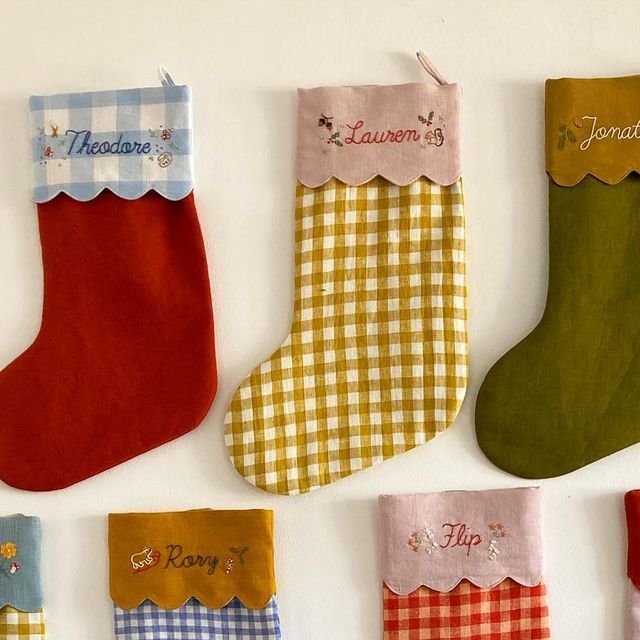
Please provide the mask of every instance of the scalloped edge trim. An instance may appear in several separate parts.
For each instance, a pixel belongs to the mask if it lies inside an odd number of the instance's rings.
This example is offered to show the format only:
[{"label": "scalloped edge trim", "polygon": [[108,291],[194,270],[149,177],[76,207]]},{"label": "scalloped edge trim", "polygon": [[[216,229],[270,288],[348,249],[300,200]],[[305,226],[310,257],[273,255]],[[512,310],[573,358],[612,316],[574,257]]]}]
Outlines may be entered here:
[{"label": "scalloped edge trim", "polygon": [[34,203],[41,204],[49,202],[62,193],[75,200],[81,202],[88,202],[94,199],[100,194],[105,191],[109,191],[120,198],[127,200],[135,200],[152,191],[154,191],[166,199],[172,201],[178,201],[183,199],[193,192],[194,187],[192,182],[189,189],[184,194],[173,197],[171,195],[164,193],[151,183],[147,188],[133,194],[128,194],[120,193],[107,185],[98,187],[95,192],[89,197],[85,198],[81,198],[69,192],[69,190],[62,188],[59,189],[48,198],[39,200],[34,197],[32,199]]},{"label": "scalloped edge trim", "polygon": [[120,608],[126,610],[134,609],[140,606],[148,600],[160,608],[170,610],[174,610],[184,606],[192,598],[196,599],[199,603],[208,608],[216,610],[221,609],[229,605],[236,597],[247,609],[254,610],[260,610],[265,608],[276,595],[274,590],[267,598],[264,604],[260,605],[246,602],[241,595],[235,593],[229,596],[226,600],[222,599],[219,601],[207,601],[210,599],[202,594],[192,592],[175,602],[150,594],[145,596],[134,604],[123,604],[112,598],[114,604]]},{"label": "scalloped edge trim", "polygon": [[421,173],[410,179],[406,179],[394,178],[383,173],[375,172],[365,179],[356,181],[345,178],[335,174],[331,174],[320,182],[306,180],[298,175],[297,180],[307,188],[315,188],[326,185],[331,179],[335,179],[349,186],[360,186],[367,183],[376,177],[380,177],[397,186],[406,186],[415,182],[421,178],[425,178],[440,186],[450,186],[460,180],[462,176],[461,170],[456,173],[457,177],[449,181],[436,179],[425,173]]},{"label": "scalloped edge trim", "polygon": [[559,186],[566,187],[573,187],[580,183],[585,177],[590,176],[607,185],[614,186],[622,182],[633,173],[640,175],[640,167],[632,167],[619,177],[612,180],[605,179],[593,171],[586,171],[580,174],[578,174],[576,178],[572,178],[568,181],[564,182],[557,178],[551,171],[547,169],[546,172],[550,179]]},{"label": "scalloped edge trim", "polygon": [[404,596],[408,595],[423,586],[438,592],[447,593],[451,591],[459,585],[463,580],[467,580],[476,587],[486,589],[493,588],[508,579],[510,579],[524,587],[534,587],[539,585],[543,579],[542,574],[534,581],[528,581],[511,574],[507,574],[495,581],[485,584],[481,580],[473,578],[469,576],[461,576],[450,586],[446,588],[432,584],[429,584],[425,581],[417,582],[414,586],[407,590],[395,588],[383,577],[383,582],[391,591],[397,595]]},{"label": "scalloped edge trim", "polygon": [[41,612],[44,606],[43,600],[40,600],[40,604],[33,607],[23,607],[9,601],[0,601],[0,610],[1,610],[8,606],[17,610],[24,613],[36,613]]}]

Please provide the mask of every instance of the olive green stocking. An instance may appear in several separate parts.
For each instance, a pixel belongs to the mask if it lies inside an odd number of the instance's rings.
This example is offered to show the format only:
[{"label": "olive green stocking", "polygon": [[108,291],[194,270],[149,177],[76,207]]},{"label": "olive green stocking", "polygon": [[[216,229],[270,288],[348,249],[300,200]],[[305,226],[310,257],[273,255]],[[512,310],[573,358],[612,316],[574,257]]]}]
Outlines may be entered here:
[{"label": "olive green stocking", "polygon": [[640,441],[640,177],[634,172],[616,185],[606,184],[589,175],[572,188],[559,186],[549,179],[549,287],[546,309],[538,326],[523,340],[504,355],[487,374],[478,396],[476,410],[476,431],[480,447],[496,465],[516,475],[528,478],[552,477],[569,472]]}]

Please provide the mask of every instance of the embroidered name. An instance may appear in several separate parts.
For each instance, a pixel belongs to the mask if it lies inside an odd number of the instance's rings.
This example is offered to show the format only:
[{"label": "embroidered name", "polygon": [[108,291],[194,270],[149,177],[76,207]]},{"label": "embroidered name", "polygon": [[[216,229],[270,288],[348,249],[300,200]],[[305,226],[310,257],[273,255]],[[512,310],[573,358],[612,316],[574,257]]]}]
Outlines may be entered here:
[{"label": "embroidered name", "polygon": [[[201,568],[206,569],[207,575],[213,575],[220,563],[220,556],[211,554],[195,554],[185,553],[182,544],[171,544],[166,546],[167,555],[163,570]],[[162,555],[159,551],[155,551],[150,547],[145,547],[139,552],[130,555],[130,561],[134,574],[143,572],[156,566],[160,563]],[[241,547],[230,547],[229,551],[234,557],[227,557],[224,566],[224,573],[229,574],[234,570],[236,559],[240,565],[245,565],[245,556],[249,549],[248,545]]]},{"label": "embroidered name", "polygon": [[[322,130],[320,140],[329,145],[340,147],[347,145],[396,144],[418,144],[423,149],[427,149],[429,145],[440,147],[446,142],[443,128],[447,126],[442,115],[438,116],[438,124],[441,126],[433,127],[436,112],[430,111],[427,116],[417,115],[417,121],[423,126],[419,127],[408,127],[393,129],[389,128],[382,130],[366,128],[365,121],[360,119],[354,122],[336,126],[334,122],[334,117],[321,113],[317,124]],[[347,135],[343,136],[346,130]],[[323,150],[324,154],[328,150]]]},{"label": "embroidered name", "polygon": [[385,131],[360,131],[364,126],[364,120],[359,120],[354,124],[346,124],[346,127],[351,131],[351,135],[344,139],[344,144],[379,144],[390,143],[419,142],[423,136],[415,129],[398,129],[395,131],[388,129]]},{"label": "embroidered name", "polygon": [[501,523],[488,523],[485,537],[478,533],[474,533],[466,523],[460,522],[442,523],[442,542],[437,541],[433,532],[425,527],[412,532],[407,543],[415,553],[422,551],[430,554],[434,551],[460,548],[464,550],[468,558],[473,548],[486,542],[487,559],[495,560],[500,552],[497,545],[499,539],[507,536],[506,527]]},{"label": "embroidered name", "polygon": [[142,155],[150,154],[152,146],[150,142],[134,141],[122,141],[123,136],[122,132],[116,141],[93,141],[92,137],[93,133],[89,130],[76,131],[68,128],[65,135],[70,136],[70,141],[68,150],[68,154],[103,155],[107,154],[118,155],[129,155],[133,154]]},{"label": "embroidered name", "polygon": [[581,142],[579,149],[585,152],[590,146],[593,140],[613,139],[622,140],[640,139],[640,118],[635,124],[631,124],[624,126],[598,126],[598,120],[597,116],[582,116],[581,120],[585,120],[591,123],[591,129],[587,138]]}]

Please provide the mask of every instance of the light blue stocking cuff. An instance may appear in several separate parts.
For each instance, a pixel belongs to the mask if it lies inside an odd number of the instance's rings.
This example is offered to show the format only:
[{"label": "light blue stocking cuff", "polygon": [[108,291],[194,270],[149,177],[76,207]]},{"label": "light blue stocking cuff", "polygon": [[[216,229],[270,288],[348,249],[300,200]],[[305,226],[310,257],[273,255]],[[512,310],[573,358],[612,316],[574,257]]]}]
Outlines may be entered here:
[{"label": "light blue stocking cuff", "polygon": [[135,199],[152,190],[171,200],[181,200],[193,190],[191,106],[190,87],[176,85],[171,83],[166,86],[30,97],[31,135],[31,158],[33,178],[33,200],[37,203],[47,202],[62,192],[79,201],[91,200],[106,188],[124,199]]},{"label": "light blue stocking cuff", "polygon": [[41,580],[41,542],[42,536],[40,519],[33,516],[19,515],[0,517],[0,608],[7,605],[24,612],[37,612],[43,607],[43,596]]}]

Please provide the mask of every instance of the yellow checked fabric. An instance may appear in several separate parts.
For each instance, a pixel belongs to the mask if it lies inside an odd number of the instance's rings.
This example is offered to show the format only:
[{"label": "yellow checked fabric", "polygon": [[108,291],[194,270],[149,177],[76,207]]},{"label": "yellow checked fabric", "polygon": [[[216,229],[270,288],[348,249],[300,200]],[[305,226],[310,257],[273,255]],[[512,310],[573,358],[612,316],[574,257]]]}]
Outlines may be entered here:
[{"label": "yellow checked fabric", "polygon": [[265,490],[287,494],[310,491],[425,443],[451,424],[462,402],[467,382],[465,235],[461,181],[442,187],[423,177],[406,186],[397,186],[378,176],[362,186],[349,186],[334,179],[319,187],[309,188],[298,182],[296,212],[296,293],[292,331],[279,351],[253,371],[236,392],[226,417],[226,442],[235,467],[248,481]]},{"label": "yellow checked fabric", "polygon": [[9,606],[5,606],[0,611],[0,639],[5,640],[45,640],[46,636],[45,629],[44,615],[42,610],[34,612],[22,612]]}]

